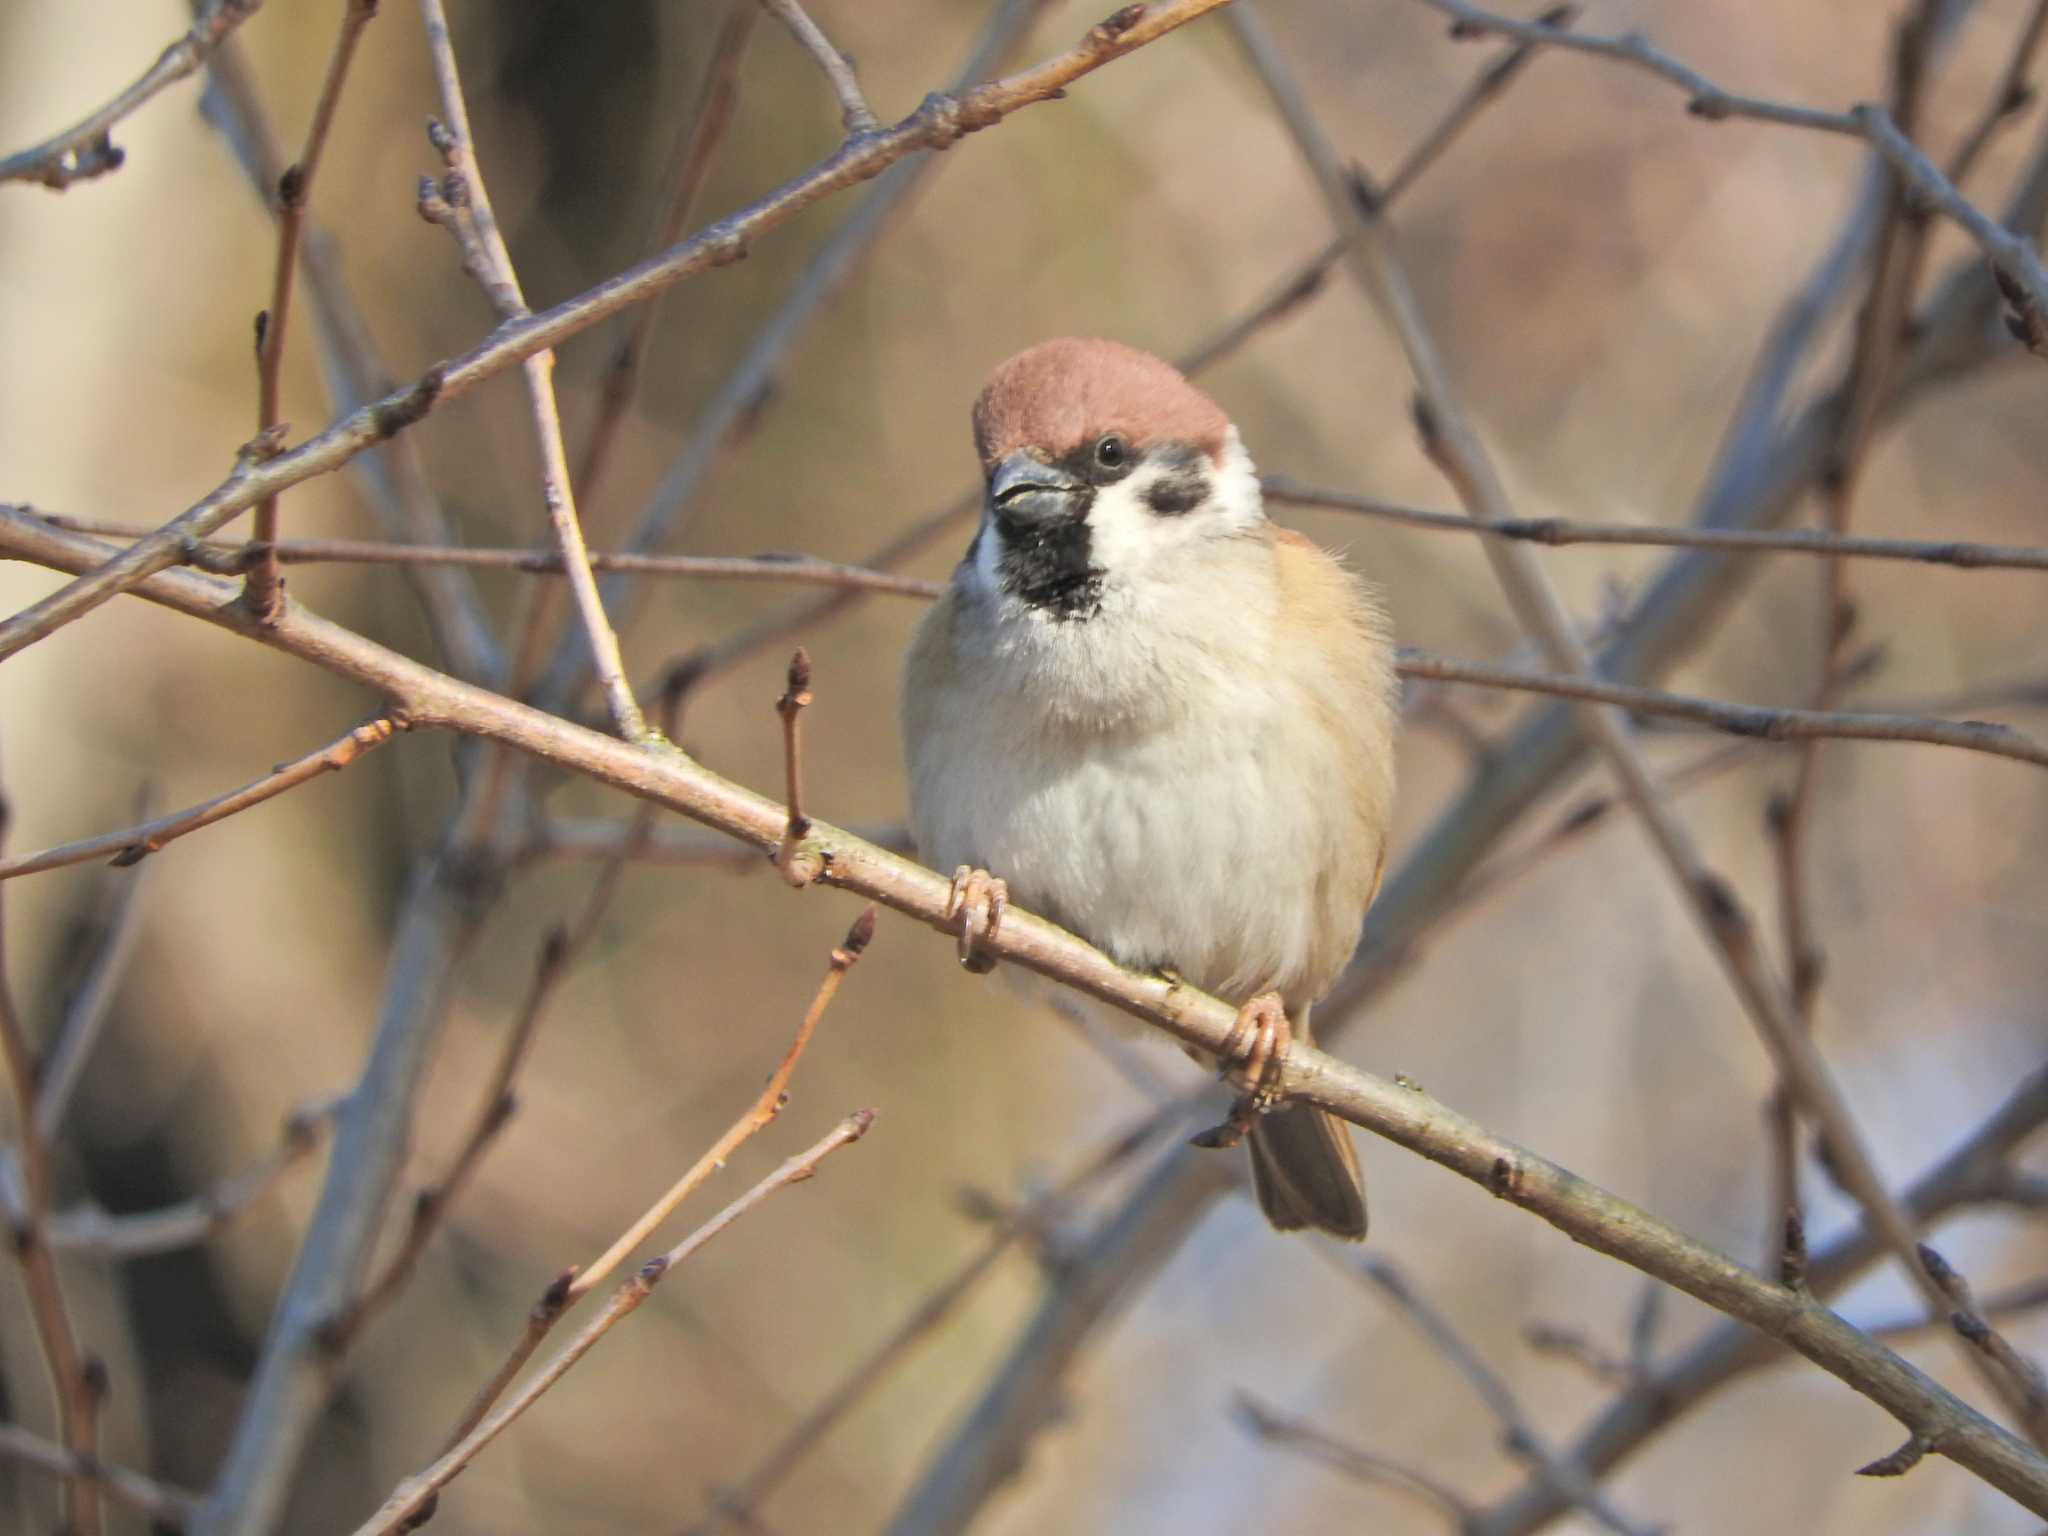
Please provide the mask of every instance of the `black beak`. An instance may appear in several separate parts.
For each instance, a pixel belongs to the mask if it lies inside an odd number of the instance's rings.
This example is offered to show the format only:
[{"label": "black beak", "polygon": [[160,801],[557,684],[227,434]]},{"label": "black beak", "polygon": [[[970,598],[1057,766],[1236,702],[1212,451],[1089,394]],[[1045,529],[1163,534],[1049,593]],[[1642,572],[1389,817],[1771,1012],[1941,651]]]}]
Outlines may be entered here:
[{"label": "black beak", "polygon": [[988,480],[988,506],[995,519],[1007,529],[1015,531],[1043,531],[1053,524],[1079,516],[1087,507],[1086,484],[1064,470],[1019,451],[1001,462]]}]

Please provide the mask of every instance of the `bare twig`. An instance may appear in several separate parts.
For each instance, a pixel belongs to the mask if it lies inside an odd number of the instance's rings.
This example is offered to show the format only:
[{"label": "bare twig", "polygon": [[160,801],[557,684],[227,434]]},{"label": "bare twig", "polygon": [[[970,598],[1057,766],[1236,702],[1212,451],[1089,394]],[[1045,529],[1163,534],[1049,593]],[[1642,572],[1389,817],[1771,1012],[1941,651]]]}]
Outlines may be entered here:
[{"label": "bare twig", "polygon": [[850,60],[833,45],[797,0],[760,0],[762,7],[781,21],[820,67],[839,102],[843,126],[848,134],[856,136],[876,130],[880,126],[862,92]]},{"label": "bare twig", "polygon": [[842,944],[832,951],[828,970],[787,1051],[754,1103],[675,1184],[648,1208],[605,1252],[583,1269],[566,1271],[552,1282],[529,1313],[525,1329],[504,1363],[474,1396],[448,1440],[451,1447],[459,1444],[474,1431],[563,1314],[597,1286],[723,1165],[738,1147],[775,1119],[787,1101],[786,1086],[815,1029],[846,975],[872,939],[877,916],[871,906],[856,919]]},{"label": "bare twig", "polygon": [[801,848],[802,841],[808,836],[811,824],[803,809],[802,789],[801,712],[814,700],[810,689],[811,665],[807,652],[799,646],[788,668],[786,690],[777,701],[776,710],[782,723],[787,813],[784,835],[772,859],[785,882],[800,889],[815,879],[824,865],[815,852]]},{"label": "bare twig", "polygon": [[[39,1064],[14,997],[6,962],[4,903],[0,903],[0,1050],[11,1084],[22,1166],[20,1210],[14,1212],[10,1242],[37,1337],[64,1448],[76,1468],[97,1463],[97,1411],[104,1394],[105,1369],[83,1351],[57,1269],[49,1231],[53,1197],[49,1144],[41,1132],[36,1100]],[[93,1477],[75,1471],[65,1481],[65,1514],[74,1536],[97,1536],[102,1527],[101,1489]],[[11,809],[0,795],[0,842],[4,840]]]},{"label": "bare twig", "polygon": [[56,1212],[49,1224],[49,1241],[60,1250],[126,1260],[173,1251],[199,1243],[221,1230],[276,1185],[289,1170],[316,1150],[334,1107],[329,1103],[295,1111],[286,1121],[277,1147],[264,1157],[197,1196],[158,1209],[114,1215],[89,1204]]},{"label": "bare twig", "polygon": [[1304,1420],[1284,1415],[1242,1391],[1233,1400],[1234,1417],[1247,1431],[1262,1440],[1303,1454],[1358,1482],[1388,1487],[1407,1494],[1443,1518],[1452,1533],[1465,1531],[1476,1508],[1456,1490],[1419,1469],[1343,1442]]},{"label": "bare twig", "polygon": [[1931,541],[1854,537],[1832,532],[1800,530],[1764,531],[1583,522],[1553,518],[1510,518],[1492,524],[1472,516],[1406,507],[1368,496],[1310,486],[1285,475],[1269,473],[1261,477],[1268,501],[1354,512],[1433,531],[1454,531],[1555,546],[1591,545],[1690,548],[1740,554],[1803,554],[1828,558],[1865,558],[1911,562],[1964,569],[2048,570],[2048,547],[1994,545],[1961,541]]},{"label": "bare twig", "polygon": [[[590,564],[574,497],[553,379],[555,353],[545,347],[522,360],[530,408],[542,462],[542,488],[547,513],[594,666],[609,705],[615,730],[629,742],[644,739],[646,724],[625,675],[617,637],[607,617]],[[442,0],[420,0],[422,17],[434,65],[444,119],[433,139],[448,169],[443,195],[454,216],[446,222],[459,234],[468,233],[469,262],[506,323],[515,324],[532,318],[494,214],[485,180],[477,160],[464,96]]]},{"label": "bare twig", "polygon": [[182,1530],[197,1508],[197,1497],[129,1470],[78,1457],[65,1448],[15,1424],[0,1422],[0,1456],[64,1479],[82,1478],[96,1483],[114,1500],[171,1529]]},{"label": "bare twig", "polygon": [[1981,752],[2048,767],[2048,748],[2008,726],[1982,721],[1943,721],[1923,717],[1755,706],[1681,695],[1586,677],[1533,672],[1403,649],[1396,667],[1402,676],[1525,690],[1616,706],[1634,713],[1688,720],[1727,733],[1770,741],[1829,739],[1914,741]]},{"label": "bare twig", "polygon": [[169,85],[194,73],[228,33],[255,13],[262,0],[213,0],[202,8],[186,32],[166,48],[143,75],[113,99],[70,128],[30,148],[0,160],[0,181],[29,180],[61,192],[74,182],[103,175],[121,167],[126,153],[111,143],[111,129]]},{"label": "bare twig", "polygon": [[[257,318],[257,349],[259,390],[258,432],[268,431],[279,423],[284,349],[302,232],[314,178],[362,29],[377,13],[379,0],[344,0],[341,25],[301,154],[276,183],[278,242],[270,307]],[[260,616],[274,616],[282,584],[274,552],[265,552],[249,570],[245,598]],[[274,495],[257,504],[253,527],[254,540],[269,548],[278,538],[277,499]]]},{"label": "bare twig", "polygon": [[776,1192],[813,1177],[824,1158],[865,1136],[875,1117],[874,1110],[864,1109],[852,1113],[816,1144],[788,1161],[675,1246],[649,1260],[613,1294],[604,1309],[509,1401],[480,1423],[425,1470],[399,1485],[377,1514],[357,1528],[355,1536],[379,1536],[414,1528],[422,1511],[431,1509],[439,1490],[460,1474],[472,1459],[557,1382],[619,1321],[639,1307],[667,1274]]},{"label": "bare twig", "polygon": [[321,775],[346,768],[410,726],[402,716],[387,712],[359,725],[327,745],[290,762],[230,793],[132,827],[66,844],[15,859],[0,859],[0,880],[107,857],[116,866],[133,865],[181,837],[260,804]]},{"label": "bare twig", "polygon": [[42,639],[155,572],[177,563],[187,540],[208,536],[264,498],[342,464],[421,420],[434,407],[683,279],[743,258],[751,241],[829,194],[871,177],[911,155],[935,150],[1061,92],[1073,82],[1215,9],[1226,0],[1163,0],[1133,18],[1127,10],[1091,30],[1075,48],[1033,67],[956,95],[935,95],[902,122],[844,145],[824,162],[756,202],[663,253],[553,308],[501,325],[481,344],[343,419],[298,447],[258,463],[245,463],[213,492],[148,537],[0,624],[0,660]]}]

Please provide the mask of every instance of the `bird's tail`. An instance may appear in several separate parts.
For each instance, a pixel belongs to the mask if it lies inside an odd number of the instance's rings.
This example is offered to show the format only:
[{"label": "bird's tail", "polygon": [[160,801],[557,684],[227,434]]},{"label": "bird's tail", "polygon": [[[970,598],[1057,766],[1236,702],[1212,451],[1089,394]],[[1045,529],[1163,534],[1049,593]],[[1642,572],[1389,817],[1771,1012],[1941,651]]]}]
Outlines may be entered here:
[{"label": "bird's tail", "polygon": [[[1249,1141],[1255,1189],[1262,1210],[1276,1231],[1316,1229],[1346,1240],[1361,1241],[1367,1234],[1367,1213],[1362,1170],[1347,1123],[1310,1104],[1285,1105],[1264,1116],[1252,1128]],[[1309,1007],[1303,1006],[1293,1027],[1296,1040],[1310,1045]]]}]

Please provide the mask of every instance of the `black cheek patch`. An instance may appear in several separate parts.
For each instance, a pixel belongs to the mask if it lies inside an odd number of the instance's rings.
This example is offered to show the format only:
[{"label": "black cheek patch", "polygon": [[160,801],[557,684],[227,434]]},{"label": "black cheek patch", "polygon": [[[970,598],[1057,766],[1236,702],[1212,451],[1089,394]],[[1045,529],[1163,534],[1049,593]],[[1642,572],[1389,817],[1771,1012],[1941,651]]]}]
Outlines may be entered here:
[{"label": "black cheek patch", "polygon": [[1191,511],[1205,500],[1208,492],[1208,480],[1198,469],[1177,469],[1162,475],[1145,489],[1144,498],[1151,511],[1159,516],[1178,516]]}]

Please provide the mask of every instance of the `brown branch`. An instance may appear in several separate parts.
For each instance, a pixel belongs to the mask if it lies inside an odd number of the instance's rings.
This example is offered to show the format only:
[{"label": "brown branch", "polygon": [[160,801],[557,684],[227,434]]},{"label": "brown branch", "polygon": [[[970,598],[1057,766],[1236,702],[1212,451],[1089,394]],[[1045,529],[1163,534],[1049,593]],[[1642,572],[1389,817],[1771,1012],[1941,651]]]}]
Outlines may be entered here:
[{"label": "brown branch", "polygon": [[[64,1449],[76,1468],[97,1463],[97,1415],[105,1384],[104,1367],[83,1351],[58,1272],[49,1233],[53,1198],[49,1143],[41,1133],[36,1098],[40,1065],[14,997],[6,963],[4,903],[0,903],[0,1058],[4,1060],[12,1090],[22,1171],[20,1208],[13,1213],[9,1238],[38,1341]],[[102,1528],[101,1491],[95,1479],[75,1470],[65,1481],[65,1516],[72,1536],[97,1536]],[[0,795],[0,842],[4,839],[12,809]]]},{"label": "brown branch", "polygon": [[213,492],[153,533],[43,600],[0,623],[0,661],[41,639],[178,560],[186,541],[212,534],[267,496],[337,467],[422,419],[437,403],[466,393],[489,378],[690,276],[740,260],[755,239],[832,193],[867,179],[911,155],[946,147],[1029,106],[1051,98],[1079,79],[1219,7],[1226,0],[1159,0],[1134,14],[1129,7],[1089,31],[1076,47],[1030,68],[956,95],[935,95],[900,123],[848,143],[822,163],[688,240],[553,308],[498,326],[483,343],[343,419],[298,447],[258,463],[245,462]]},{"label": "brown branch", "polygon": [[226,35],[256,12],[262,0],[212,0],[198,14],[184,35],[165,48],[153,65],[125,90],[75,125],[34,146],[0,160],[0,182],[28,179],[60,192],[74,182],[96,177],[120,168],[126,153],[111,143],[111,129],[169,85],[194,73]]},{"label": "brown branch", "polygon": [[[276,185],[278,243],[270,306],[256,320],[259,404],[257,427],[259,434],[279,425],[284,348],[306,210],[316,172],[362,30],[377,13],[379,0],[343,0],[342,22],[299,160],[284,170]],[[261,617],[274,615],[282,582],[273,550],[278,536],[277,498],[273,495],[256,505],[253,534],[266,551],[249,570],[244,598]]]},{"label": "brown branch", "polygon": [[1685,720],[1731,734],[1778,742],[1821,739],[1914,742],[1953,747],[2048,767],[2048,748],[2010,727],[1984,721],[1944,721],[1925,717],[1756,706],[1671,693],[1586,677],[1534,672],[1403,649],[1396,666],[1402,676],[1521,690],[1615,706],[1634,713]]},{"label": "brown branch", "polygon": [[[529,405],[542,462],[542,489],[547,514],[598,678],[605,692],[616,731],[630,742],[646,737],[646,724],[626,678],[617,637],[607,617],[590,564],[570,478],[554,378],[555,352],[545,347],[522,360]],[[487,186],[476,158],[465,98],[442,0],[420,0],[421,13],[439,89],[443,120],[430,135],[448,170],[443,182],[444,202],[422,203],[423,213],[438,205],[451,214],[444,222],[464,240],[466,262],[508,325],[532,318],[494,214]]]},{"label": "brown branch", "polygon": [[840,105],[842,122],[847,135],[856,136],[877,130],[879,125],[862,92],[850,60],[833,45],[797,0],[760,0],[762,7],[783,23],[820,68]]},{"label": "brown branch", "polygon": [[1461,1493],[1419,1469],[1341,1441],[1306,1421],[1282,1414],[1242,1391],[1233,1399],[1234,1418],[1249,1433],[1262,1441],[1300,1453],[1360,1483],[1391,1488],[1407,1494],[1442,1517],[1454,1535],[1467,1529],[1476,1509]]},{"label": "brown branch", "polygon": [[1309,506],[1362,514],[1433,531],[1461,532],[1559,547],[1586,544],[1610,546],[1691,548],[1734,554],[1804,554],[1832,559],[1863,558],[1911,562],[1963,569],[2048,570],[2048,547],[2006,546],[1952,540],[1928,541],[1848,536],[1834,532],[1799,530],[1746,530],[1585,522],[1554,518],[1507,518],[1493,524],[1469,515],[1412,508],[1368,496],[1310,486],[1280,473],[1261,476],[1267,500],[1278,504]]},{"label": "brown branch", "polygon": [[1978,245],[1996,273],[2016,288],[2030,306],[2048,311],[2048,273],[2031,242],[2011,232],[1968,200],[1948,177],[1912,143],[1886,108],[1866,102],[1840,114],[1728,92],[1636,34],[1614,37],[1577,33],[1540,21],[1525,22],[1490,13],[1462,0],[1422,0],[1427,5],[1452,17],[1454,38],[1496,35],[1544,46],[1605,57],[1641,69],[1678,86],[1688,94],[1687,112],[1710,123],[1741,118],[1862,139],[1887,160],[1903,184],[1925,205],[1943,213]]},{"label": "brown branch", "polygon": [[601,1282],[654,1232],[686,1199],[722,1168],[735,1150],[776,1118],[787,1102],[786,1087],[820,1019],[835,997],[841,982],[871,941],[876,923],[875,908],[869,907],[855,920],[842,945],[832,950],[827,973],[804,1016],[792,1042],[755,1102],[674,1185],[650,1206],[605,1252],[586,1267],[564,1271],[544,1292],[529,1313],[524,1331],[502,1365],[474,1396],[449,1437],[449,1447],[457,1446],[482,1423],[494,1404],[563,1315]]},{"label": "brown branch", "polygon": [[803,710],[814,701],[810,688],[812,669],[807,652],[799,646],[787,671],[787,688],[775,705],[782,724],[787,812],[784,834],[772,860],[786,883],[799,890],[815,879],[824,866],[815,852],[799,847],[809,833],[811,824],[803,810],[800,720]]},{"label": "brown branch", "polygon": [[781,1439],[734,1483],[713,1492],[706,1513],[685,1531],[685,1536],[712,1536],[731,1525],[752,1529],[761,1504],[806,1457],[924,1341],[935,1332],[1017,1242],[1045,1231],[1079,1193],[1121,1166],[1185,1112],[1177,1105],[1151,1113],[1110,1141],[1055,1186],[998,1217],[981,1245],[922,1298],[887,1337],[856,1363],[785,1432]]},{"label": "brown branch", "polygon": [[57,1212],[49,1222],[49,1242],[59,1250],[115,1259],[130,1259],[165,1253],[200,1243],[217,1233],[277,1185],[288,1171],[314,1153],[335,1106],[326,1104],[293,1112],[286,1120],[278,1146],[260,1160],[196,1196],[158,1209],[114,1215],[90,1204]]},{"label": "brown branch", "polygon": [[872,1109],[856,1110],[813,1146],[789,1160],[674,1247],[648,1261],[612,1295],[604,1308],[508,1402],[470,1431],[426,1469],[400,1484],[378,1512],[356,1529],[355,1536],[380,1536],[416,1528],[438,1502],[438,1492],[464,1470],[470,1461],[563,1377],[615,1325],[642,1304],[666,1275],[776,1192],[814,1176],[820,1163],[831,1154],[863,1138],[876,1116]]},{"label": "brown branch", "polygon": [[108,857],[115,866],[131,866],[178,839],[260,804],[328,772],[340,771],[410,727],[403,717],[387,711],[352,729],[331,743],[275,769],[260,778],[215,799],[121,830],[80,840],[14,859],[0,859],[0,880]]},{"label": "brown branch", "polygon": [[64,1479],[85,1479],[95,1483],[113,1500],[151,1518],[158,1525],[175,1530],[183,1530],[197,1510],[198,1497],[123,1468],[111,1466],[98,1460],[81,1458],[61,1446],[15,1424],[0,1422],[0,1456]]}]

